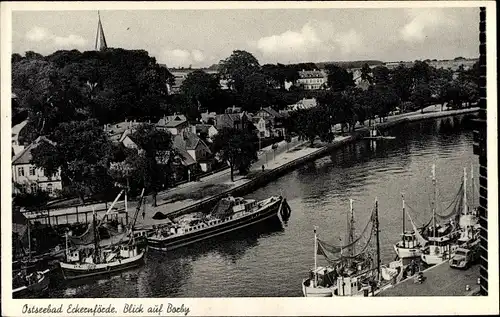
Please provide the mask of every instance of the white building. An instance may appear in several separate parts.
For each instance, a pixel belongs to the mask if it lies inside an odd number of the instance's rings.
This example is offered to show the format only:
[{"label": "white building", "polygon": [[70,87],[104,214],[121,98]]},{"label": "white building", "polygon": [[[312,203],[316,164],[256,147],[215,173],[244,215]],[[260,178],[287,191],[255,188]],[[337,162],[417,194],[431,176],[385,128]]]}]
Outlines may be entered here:
[{"label": "white building", "polygon": [[322,89],[326,88],[327,84],[327,73],[323,70],[319,70],[307,71],[303,70],[298,72],[299,74],[299,78],[297,81],[297,85],[302,87],[306,90],[315,90]]},{"label": "white building", "polygon": [[28,192],[33,193],[41,189],[48,192],[50,196],[55,196],[55,190],[62,190],[62,184],[60,175],[60,171],[51,177],[45,175],[43,169],[39,168],[32,164],[31,163],[32,156],[31,151],[43,140],[53,144],[53,142],[44,137],[39,137],[12,159],[12,178],[15,185],[13,188],[14,193],[26,193]]}]

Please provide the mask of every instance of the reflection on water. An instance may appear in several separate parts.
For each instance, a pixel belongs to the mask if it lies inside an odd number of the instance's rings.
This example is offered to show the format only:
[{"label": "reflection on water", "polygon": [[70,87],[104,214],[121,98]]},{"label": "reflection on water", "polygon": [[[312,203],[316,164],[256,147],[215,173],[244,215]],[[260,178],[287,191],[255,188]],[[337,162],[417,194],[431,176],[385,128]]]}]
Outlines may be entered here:
[{"label": "reflection on water", "polygon": [[261,199],[283,192],[292,210],[291,216],[287,224],[266,224],[195,245],[165,253],[149,252],[143,267],[108,278],[77,284],[56,281],[49,296],[60,297],[207,297],[260,296],[301,296],[300,282],[313,264],[313,226],[319,226],[319,236],[328,241],[336,241],[345,236],[346,220],[349,207],[349,199],[353,198],[356,227],[359,231],[367,223],[376,196],[379,202],[381,252],[383,261],[388,262],[394,258],[393,244],[398,240],[402,229],[401,216],[401,193],[404,193],[409,211],[417,225],[425,223],[430,219],[431,165],[436,164],[439,203],[443,206],[453,198],[459,188],[464,167],[474,164],[474,174],[478,175],[477,161],[472,152],[472,133],[468,118],[464,116],[407,124],[392,128],[389,134],[396,136],[396,140],[373,143],[367,139],[333,151],[326,156],[309,163],[252,193],[249,198]]}]

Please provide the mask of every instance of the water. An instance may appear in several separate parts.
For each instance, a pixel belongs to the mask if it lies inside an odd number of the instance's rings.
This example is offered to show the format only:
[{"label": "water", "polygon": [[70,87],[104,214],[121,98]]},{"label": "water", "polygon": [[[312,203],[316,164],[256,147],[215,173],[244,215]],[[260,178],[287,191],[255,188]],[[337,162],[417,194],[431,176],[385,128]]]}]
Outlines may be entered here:
[{"label": "water", "polygon": [[148,252],[145,266],[113,276],[99,279],[70,282],[54,279],[49,297],[212,297],[301,296],[301,282],[313,265],[313,227],[317,225],[320,238],[338,244],[339,238],[344,239],[350,198],[354,200],[356,228],[361,231],[368,219],[377,196],[379,202],[380,238],[382,261],[386,263],[393,260],[395,255],[392,246],[398,239],[402,229],[401,218],[401,191],[405,196],[407,207],[418,225],[430,220],[431,170],[432,163],[436,165],[438,197],[441,202],[438,208],[446,207],[454,198],[460,185],[464,166],[470,175],[471,162],[474,168],[474,175],[478,175],[477,157],[472,154],[472,132],[468,119],[462,116],[414,123],[393,128],[390,134],[396,136],[397,140],[374,144],[369,141],[362,141],[337,150],[282,177],[248,196],[259,199],[283,192],[292,208],[292,215],[286,224],[268,224],[226,236],[194,246],[176,250],[168,254]]}]

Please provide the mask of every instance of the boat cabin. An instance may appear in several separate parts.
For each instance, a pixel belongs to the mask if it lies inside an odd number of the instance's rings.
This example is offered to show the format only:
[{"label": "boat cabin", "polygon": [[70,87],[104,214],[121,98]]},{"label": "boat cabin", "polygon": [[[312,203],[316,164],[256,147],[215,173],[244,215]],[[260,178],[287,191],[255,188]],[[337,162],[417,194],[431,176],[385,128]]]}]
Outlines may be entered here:
[{"label": "boat cabin", "polygon": [[347,277],[338,277],[336,282],[336,286],[333,291],[334,296],[354,296],[359,295],[368,296],[370,291],[372,287],[371,286],[368,278],[364,275],[357,275],[359,276]]},{"label": "boat cabin", "polygon": [[121,245],[119,248],[120,253],[120,257],[125,258],[129,258],[134,257],[138,255],[138,252],[137,247],[130,245]]},{"label": "boat cabin", "polygon": [[420,243],[418,241],[414,232],[405,232],[405,233],[401,235],[401,240],[398,244],[398,247],[402,248],[406,248],[411,249],[418,248],[420,247]]}]

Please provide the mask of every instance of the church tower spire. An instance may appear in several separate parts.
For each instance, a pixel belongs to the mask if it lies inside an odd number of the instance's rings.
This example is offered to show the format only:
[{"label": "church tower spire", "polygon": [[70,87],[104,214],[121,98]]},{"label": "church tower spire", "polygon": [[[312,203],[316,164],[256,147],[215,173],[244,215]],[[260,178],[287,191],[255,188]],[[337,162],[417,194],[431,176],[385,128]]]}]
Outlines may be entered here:
[{"label": "church tower spire", "polygon": [[100,17],[100,14],[98,10],[98,24],[96,37],[95,46],[95,50],[103,51],[107,49],[107,45]]}]

